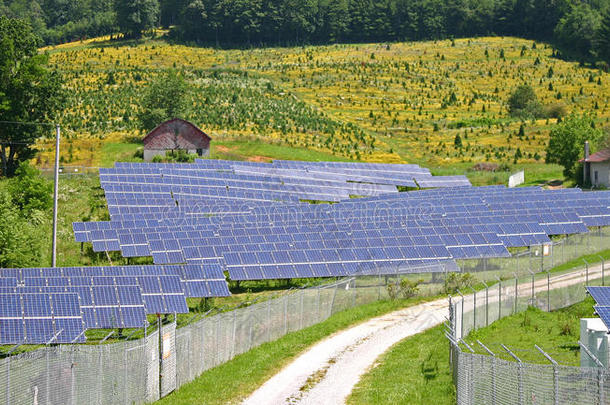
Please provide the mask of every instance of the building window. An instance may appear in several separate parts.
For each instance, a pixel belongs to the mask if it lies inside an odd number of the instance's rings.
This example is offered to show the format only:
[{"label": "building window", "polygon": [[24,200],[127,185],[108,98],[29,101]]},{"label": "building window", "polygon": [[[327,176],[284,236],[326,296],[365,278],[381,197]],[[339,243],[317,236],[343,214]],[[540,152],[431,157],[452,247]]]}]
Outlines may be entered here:
[{"label": "building window", "polygon": [[598,185],[598,171],[595,171],[594,174],[594,185]]}]

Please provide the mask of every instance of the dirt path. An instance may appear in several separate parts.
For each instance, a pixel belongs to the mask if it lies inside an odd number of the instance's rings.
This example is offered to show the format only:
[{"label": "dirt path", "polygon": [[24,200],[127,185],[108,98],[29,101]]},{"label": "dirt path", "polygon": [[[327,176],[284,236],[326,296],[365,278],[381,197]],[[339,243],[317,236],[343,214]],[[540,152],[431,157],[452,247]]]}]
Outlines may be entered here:
[{"label": "dirt path", "polygon": [[[375,318],[353,327],[336,333],[313,346],[265,383],[242,403],[250,405],[273,404],[343,404],[362,375],[374,365],[378,357],[399,341],[442,323],[448,315],[448,299],[440,299],[400,310]],[[551,288],[559,288],[584,282],[584,270],[579,270],[559,276],[554,276]],[[524,297],[531,293],[531,283],[519,284],[518,295]],[[589,279],[601,278],[601,267],[597,265],[589,270]],[[544,279],[535,282],[534,287],[536,291],[546,291],[547,283]],[[472,306],[473,296],[465,296],[465,305]],[[477,307],[484,304],[479,301]]]}]

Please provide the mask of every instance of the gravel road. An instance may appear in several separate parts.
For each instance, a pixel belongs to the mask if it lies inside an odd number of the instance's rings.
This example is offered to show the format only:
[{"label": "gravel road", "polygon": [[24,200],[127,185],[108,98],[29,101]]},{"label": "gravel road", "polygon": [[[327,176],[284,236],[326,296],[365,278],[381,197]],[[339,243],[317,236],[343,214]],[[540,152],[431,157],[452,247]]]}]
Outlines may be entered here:
[{"label": "gravel road", "polygon": [[[249,405],[276,404],[343,404],[362,375],[374,366],[378,357],[399,341],[442,323],[448,315],[448,299],[440,299],[399,310],[370,320],[345,330],[336,333],[311,347],[265,383],[242,403]],[[552,288],[558,288],[583,282],[583,269],[555,277]],[[531,293],[531,284],[526,282],[519,285],[518,296],[526,296]],[[600,278],[601,270],[599,265],[589,269],[589,279]],[[545,291],[547,287],[546,280],[535,281],[535,291]],[[465,304],[472,307],[472,295],[465,297]]]}]

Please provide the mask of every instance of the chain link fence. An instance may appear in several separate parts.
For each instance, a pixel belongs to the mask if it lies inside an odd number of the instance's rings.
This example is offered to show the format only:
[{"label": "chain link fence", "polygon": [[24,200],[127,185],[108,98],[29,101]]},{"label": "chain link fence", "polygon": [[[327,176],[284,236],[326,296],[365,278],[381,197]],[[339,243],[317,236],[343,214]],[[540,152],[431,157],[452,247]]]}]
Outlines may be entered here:
[{"label": "chain link fence", "polygon": [[[582,301],[586,298],[586,285],[603,285],[605,281],[605,264],[603,260],[593,266],[584,261],[579,271],[554,275],[547,272],[535,273],[530,271],[529,275],[507,280],[500,280],[494,285],[479,291],[469,291],[469,295],[461,294],[460,300],[452,300],[450,311],[450,331],[447,335],[450,342],[451,359],[458,404],[532,404],[605,404],[610,393],[610,370],[603,368],[574,367],[557,364],[552,358],[548,357],[548,364],[534,364],[522,362],[513,352],[515,362],[500,358],[491,351],[488,355],[476,353],[462,339],[475,329],[489,325],[498,319],[524,311],[530,306],[546,311],[558,310]],[[589,248],[590,238],[582,237],[577,239],[583,249],[579,254],[573,247],[577,238],[570,238],[562,242],[566,255],[566,261],[582,255]]]},{"label": "chain link fence", "polygon": [[[333,314],[351,307],[390,298],[388,286],[405,279],[418,283],[419,295],[431,296],[443,293],[445,280],[450,269],[418,269],[417,274],[402,274],[384,275],[372,274],[369,267],[363,266],[360,276],[340,280],[335,283],[291,291],[279,297],[228,311],[204,316],[177,330],[175,324],[166,325],[141,339],[102,344],[48,346],[0,359],[0,404],[115,404],[152,402],[195,378],[206,370],[226,362],[260,344],[278,339],[288,333],[302,329],[325,320]],[[601,265],[590,266],[588,273],[585,267],[577,275],[555,276],[548,281],[544,272],[534,276],[535,294],[531,295],[530,271],[545,269],[608,246],[610,235],[607,229],[599,229],[587,236],[577,235],[555,242],[549,256],[542,256],[542,247],[533,248],[507,259],[482,259],[459,263],[463,272],[472,272],[479,281],[496,282],[498,277],[515,274],[518,281],[505,280],[482,291],[461,291],[470,294],[453,305],[455,330],[461,333],[454,338],[459,339],[474,328],[489,324],[499,318],[524,309],[533,303],[544,309],[544,305],[555,309],[584,299],[583,283],[590,277],[590,282],[601,282]],[[457,376],[464,381],[462,388],[473,382],[461,371]],[[464,358],[468,353],[453,353]],[[555,288],[563,288],[559,295]]]}]

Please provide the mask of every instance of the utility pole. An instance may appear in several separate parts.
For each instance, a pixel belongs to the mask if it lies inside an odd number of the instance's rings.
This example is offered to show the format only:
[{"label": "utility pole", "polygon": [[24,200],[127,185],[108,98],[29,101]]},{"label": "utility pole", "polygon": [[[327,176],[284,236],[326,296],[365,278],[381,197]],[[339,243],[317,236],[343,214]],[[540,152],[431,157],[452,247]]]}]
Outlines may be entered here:
[{"label": "utility pole", "polygon": [[57,234],[57,222],[58,200],[58,191],[59,169],[59,162],[60,140],[60,125],[56,123],[56,137],[55,160],[54,187],[54,194],[53,217],[53,223],[52,246],[52,267],[56,267]]}]

